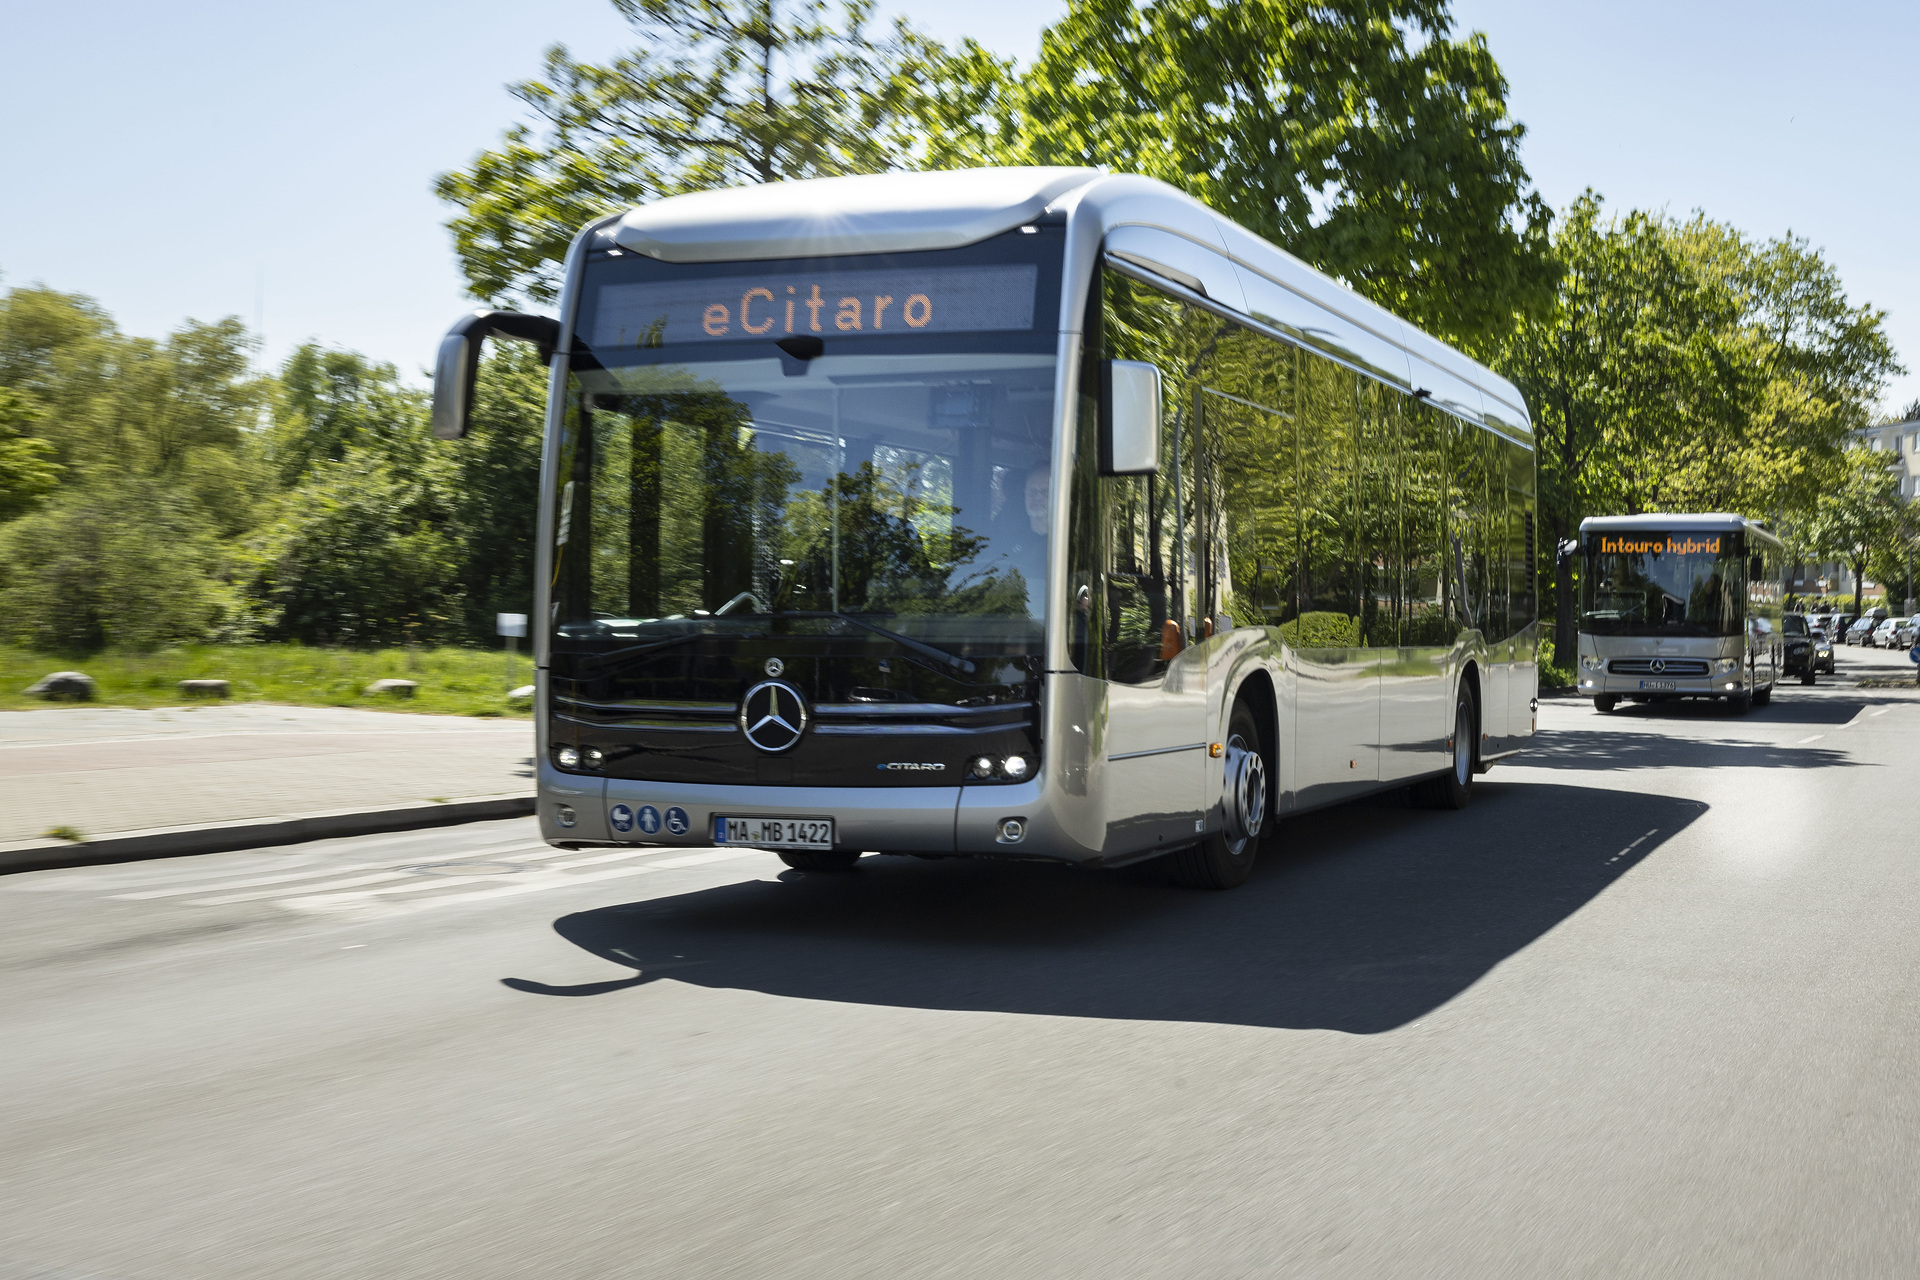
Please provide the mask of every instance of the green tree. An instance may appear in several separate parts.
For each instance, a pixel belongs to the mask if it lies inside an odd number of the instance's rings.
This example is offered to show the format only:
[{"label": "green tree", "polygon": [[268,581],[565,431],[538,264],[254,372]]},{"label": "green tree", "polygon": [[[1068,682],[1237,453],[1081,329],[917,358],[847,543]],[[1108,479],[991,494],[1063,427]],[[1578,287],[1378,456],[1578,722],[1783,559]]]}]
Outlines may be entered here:
[{"label": "green tree", "polygon": [[43,415],[22,393],[0,384],[0,522],[10,520],[30,510],[38,500],[55,487],[63,468],[53,460],[55,450],[52,444],[30,434],[30,430]]},{"label": "green tree", "polygon": [[1040,58],[1023,72],[967,42],[952,52],[904,32],[915,136],[899,138],[923,164],[942,167],[970,163],[1093,164],[1155,177],[1175,185],[1423,327],[1471,345],[1501,338],[1518,312],[1543,309],[1550,300],[1555,271],[1548,249],[1549,210],[1532,194],[1518,152],[1524,129],[1506,111],[1506,84],[1481,35],[1455,39],[1445,0],[1073,0],[1064,19],[1044,33]]},{"label": "green tree", "polygon": [[278,375],[272,424],[268,434],[267,455],[273,474],[282,488],[295,486],[323,462],[340,462],[353,447],[372,447],[397,460],[420,462],[428,446],[423,428],[426,400],[423,392],[403,386],[393,364],[370,362],[356,352],[328,349],[311,342],[298,347],[283,364]]},{"label": "green tree", "polygon": [[850,0],[836,15],[814,0],[613,0],[641,42],[605,66],[579,62],[561,45],[548,50],[544,75],[510,88],[543,122],[540,135],[524,124],[508,130],[499,147],[436,179],[436,194],[462,209],[449,224],[471,292],[482,299],[550,301],[558,294],[557,265],[578,228],[606,212],[675,193],[746,183],[878,171],[897,163],[890,124],[901,114],[898,42],[870,37],[871,0]]},{"label": "green tree", "polygon": [[222,552],[212,530],[192,499],[153,479],[126,476],[110,486],[94,483],[61,490],[39,510],[9,524],[0,538],[0,559],[9,569],[0,596],[0,627],[16,642],[43,649],[80,652],[111,646],[148,650],[165,644],[206,639],[234,617],[234,599],[221,580]]},{"label": "green tree", "polygon": [[458,442],[434,442],[433,447],[446,452],[445,485],[450,532],[457,545],[456,579],[460,586],[461,636],[475,642],[492,642],[497,612],[530,613],[533,601],[535,528],[539,496],[540,462],[547,392],[547,370],[531,347],[520,343],[495,343],[480,367],[470,434]]},{"label": "green tree", "polygon": [[1823,553],[1847,564],[1857,585],[1865,580],[1871,562],[1897,539],[1905,512],[1896,491],[1896,480],[1882,457],[1861,449],[1848,450],[1839,482],[1821,496],[1808,523],[1806,539]]},{"label": "green tree", "polygon": [[[1493,362],[1522,389],[1534,414],[1543,518],[1556,543],[1569,537],[1585,514],[1661,510],[1730,510],[1805,525],[1820,494],[1836,483],[1851,430],[1864,424],[1879,387],[1898,368],[1882,327],[1882,312],[1849,304],[1829,263],[1793,237],[1759,244],[1698,214],[1686,224],[1636,211],[1604,218],[1600,198],[1589,191],[1570,206],[1555,232],[1554,249],[1564,272],[1551,309],[1518,325]],[[1555,574],[1556,649],[1572,653],[1571,565]]]}]

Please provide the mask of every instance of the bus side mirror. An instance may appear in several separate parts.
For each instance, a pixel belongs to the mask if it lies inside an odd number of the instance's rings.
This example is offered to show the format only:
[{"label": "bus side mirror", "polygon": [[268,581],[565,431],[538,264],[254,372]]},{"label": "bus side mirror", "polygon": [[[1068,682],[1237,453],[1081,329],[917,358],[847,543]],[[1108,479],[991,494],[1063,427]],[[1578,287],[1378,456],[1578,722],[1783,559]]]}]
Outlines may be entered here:
[{"label": "bus side mirror", "polygon": [[1103,475],[1132,475],[1153,474],[1159,469],[1162,406],[1160,370],[1147,362],[1111,360],[1102,362],[1099,437],[1099,472]]},{"label": "bus side mirror", "polygon": [[490,334],[531,343],[539,347],[543,361],[550,360],[559,339],[560,323],[553,318],[522,313],[495,311],[477,311],[456,321],[442,340],[436,360],[433,383],[431,421],[434,434],[441,439],[460,439],[468,433],[478,363],[484,338]]},{"label": "bus side mirror", "polygon": [[1580,544],[1572,538],[1558,542],[1556,550],[1556,570],[1563,569],[1573,560]]}]

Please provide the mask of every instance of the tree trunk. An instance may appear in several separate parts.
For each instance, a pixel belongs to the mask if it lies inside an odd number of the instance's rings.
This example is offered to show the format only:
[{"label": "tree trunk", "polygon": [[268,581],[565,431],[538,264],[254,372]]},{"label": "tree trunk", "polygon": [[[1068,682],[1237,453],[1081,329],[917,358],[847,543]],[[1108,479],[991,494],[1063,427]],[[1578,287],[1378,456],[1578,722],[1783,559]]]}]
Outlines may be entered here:
[{"label": "tree trunk", "polygon": [[1555,665],[1577,673],[1577,605],[1574,596],[1572,559],[1561,557],[1559,548],[1569,537],[1565,519],[1556,521],[1554,550],[1556,565],[1556,619],[1554,641]]}]

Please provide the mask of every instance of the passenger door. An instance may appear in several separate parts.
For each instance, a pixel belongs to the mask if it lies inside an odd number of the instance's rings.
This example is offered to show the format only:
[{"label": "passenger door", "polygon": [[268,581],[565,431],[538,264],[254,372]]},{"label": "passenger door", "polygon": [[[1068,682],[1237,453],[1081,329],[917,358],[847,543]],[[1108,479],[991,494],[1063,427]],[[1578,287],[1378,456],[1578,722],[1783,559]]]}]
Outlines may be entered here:
[{"label": "passenger door", "polygon": [[1207,739],[1206,676],[1196,586],[1198,499],[1195,478],[1199,418],[1216,319],[1124,275],[1104,273],[1106,357],[1152,361],[1163,373],[1163,410],[1160,470],[1153,475],[1108,477],[1099,481],[1106,528],[1101,657],[1107,689],[1106,753],[1107,849],[1109,856],[1191,841],[1202,813]]}]

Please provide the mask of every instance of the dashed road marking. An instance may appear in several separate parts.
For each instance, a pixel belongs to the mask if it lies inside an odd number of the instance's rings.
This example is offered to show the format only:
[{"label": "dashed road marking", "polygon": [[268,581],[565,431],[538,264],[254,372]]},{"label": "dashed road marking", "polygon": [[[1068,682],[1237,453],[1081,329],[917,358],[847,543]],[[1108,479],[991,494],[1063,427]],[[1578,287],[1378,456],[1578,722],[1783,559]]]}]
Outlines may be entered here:
[{"label": "dashed road marking", "polygon": [[1822,739],[1827,735],[1824,734],[1817,734],[1798,740],[1797,745],[1801,745]]},{"label": "dashed road marking", "polygon": [[1658,828],[1650,830],[1634,840],[1612,857],[1607,860],[1607,866],[1618,861],[1626,856],[1657,832]]}]

